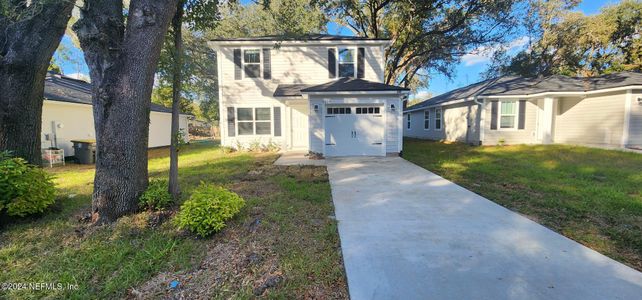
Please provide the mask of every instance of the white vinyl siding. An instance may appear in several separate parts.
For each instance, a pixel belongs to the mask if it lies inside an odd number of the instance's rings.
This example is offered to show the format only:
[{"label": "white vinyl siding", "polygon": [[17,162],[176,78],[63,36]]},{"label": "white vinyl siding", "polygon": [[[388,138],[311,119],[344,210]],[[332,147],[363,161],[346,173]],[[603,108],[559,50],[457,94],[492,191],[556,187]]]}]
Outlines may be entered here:
[{"label": "white vinyl siding", "polygon": [[[525,102],[525,117],[524,130],[503,130],[499,128],[500,122],[497,123],[498,127],[498,130],[490,130],[491,118],[491,101],[494,99],[486,99],[485,103],[485,107],[482,113],[484,113],[484,140],[481,142],[485,145],[495,145],[502,141],[507,144],[528,144],[537,143],[536,133],[537,127],[537,113],[538,107],[536,103],[537,99],[532,99]],[[498,116],[500,113],[499,101],[498,103]],[[518,117],[514,122],[518,123]],[[517,113],[519,110],[516,104]]]},{"label": "white vinyl siding", "polygon": [[558,101],[557,114],[555,119],[554,142],[559,143],[613,146],[620,146],[622,137],[626,94],[623,92],[611,94],[605,94],[583,98],[560,98]]},{"label": "white vinyl siding", "polygon": [[631,99],[630,108],[629,131],[628,141],[628,145],[638,147],[642,147],[642,103],[637,101],[638,98],[642,98],[642,90],[633,90]]},{"label": "white vinyl siding", "polygon": [[[244,76],[245,70],[241,70],[244,77],[240,80],[234,80],[234,70],[233,49],[241,49],[242,60],[244,55],[243,50],[250,49],[261,49],[266,47],[259,47],[227,46],[217,49],[217,55],[219,67],[220,112],[222,145],[234,147],[239,143],[245,145],[258,141],[262,143],[275,143],[285,149],[290,135],[290,128],[286,127],[287,106],[282,99],[277,99],[272,96],[278,84],[292,84],[296,83],[319,84],[329,82],[327,65],[328,61],[328,47],[339,47],[335,45],[283,45],[278,48],[271,48],[271,80],[262,79],[263,59],[261,51],[260,65],[261,71],[258,78],[248,78]],[[262,135],[245,135],[230,137],[227,132],[227,107],[280,107],[282,116],[282,136]],[[364,79],[369,81],[382,82],[384,74],[383,65],[383,47],[379,45],[360,45],[356,42],[348,47],[354,48],[363,47],[365,51]],[[316,134],[311,127],[310,147],[318,149],[320,145],[315,145],[315,139],[311,137]],[[323,120],[314,119],[313,107],[310,107],[310,122],[320,122]],[[320,113],[325,113],[325,108],[322,102],[317,102],[321,109]]]},{"label": "white vinyl siding", "polygon": [[[404,136],[425,139],[466,142],[476,144],[479,142],[479,134],[478,125],[474,124],[479,120],[477,105],[472,102],[456,104],[441,107],[442,115],[442,130],[434,130],[433,126],[430,130],[425,130],[426,122],[434,126],[433,120],[436,113],[436,108],[431,108],[424,110],[415,111],[411,113],[413,118],[424,118],[424,124],[415,126],[414,123],[411,129],[404,129]],[[468,118],[471,118],[472,124],[468,128]],[[425,119],[429,113],[430,120]]]}]

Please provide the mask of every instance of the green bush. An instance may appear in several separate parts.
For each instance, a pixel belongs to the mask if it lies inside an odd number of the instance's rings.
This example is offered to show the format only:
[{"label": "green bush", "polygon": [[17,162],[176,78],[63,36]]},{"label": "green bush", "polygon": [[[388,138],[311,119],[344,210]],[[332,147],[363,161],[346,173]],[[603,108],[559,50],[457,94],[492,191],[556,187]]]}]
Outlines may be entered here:
[{"label": "green bush", "polygon": [[173,200],[171,195],[168,191],[168,181],[161,179],[157,179],[150,181],[148,187],[145,192],[141,195],[139,199],[139,203],[140,207],[145,209],[160,210],[164,209],[168,207],[172,204]]},{"label": "green bush", "polygon": [[12,157],[8,151],[0,152],[0,212],[5,210],[7,215],[23,217],[27,215],[43,212],[49,206],[55,202],[55,187],[51,176],[39,167],[28,164],[24,159],[17,157]]},{"label": "green bush", "polygon": [[204,237],[219,231],[226,226],[225,222],[235,216],[245,204],[245,201],[237,194],[222,187],[206,184],[201,182],[201,184],[193,193],[188,200],[183,203],[174,221],[179,228],[189,230],[202,237]]}]

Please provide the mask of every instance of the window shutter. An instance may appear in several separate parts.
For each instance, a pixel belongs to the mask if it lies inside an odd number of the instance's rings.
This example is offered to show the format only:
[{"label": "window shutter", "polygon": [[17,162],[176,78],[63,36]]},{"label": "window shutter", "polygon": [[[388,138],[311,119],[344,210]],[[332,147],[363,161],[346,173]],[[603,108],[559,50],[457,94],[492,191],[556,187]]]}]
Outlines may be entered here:
[{"label": "window shutter", "polygon": [[227,107],[227,117],[228,133],[228,137],[234,137],[235,135],[235,111],[234,107]]},{"label": "window shutter", "polygon": [[490,129],[493,130],[497,130],[498,106],[498,101],[494,100],[496,101],[491,101],[491,120]]},{"label": "window shutter", "polygon": [[274,117],[274,136],[281,136],[281,108],[279,107],[274,107],[273,115]]},{"label": "window shutter", "polygon": [[234,76],[235,80],[239,80],[243,78],[241,74],[242,70],[242,64],[241,49],[234,49],[233,51],[235,68],[234,72]]},{"label": "window shutter", "polygon": [[525,116],[526,104],[526,100],[520,100],[519,102],[519,106],[518,125],[518,129],[525,129]]},{"label": "window shutter", "polygon": [[364,78],[365,74],[365,63],[364,65],[365,59],[365,48],[361,47],[359,47],[357,53],[358,51],[357,60],[357,78]]},{"label": "window shutter", "polygon": [[329,78],[336,78],[336,56],[335,49],[333,48],[329,48],[328,51],[328,64]]},{"label": "window shutter", "polygon": [[263,48],[262,50],[263,54],[263,78],[266,79],[271,79],[271,49],[267,48]]}]

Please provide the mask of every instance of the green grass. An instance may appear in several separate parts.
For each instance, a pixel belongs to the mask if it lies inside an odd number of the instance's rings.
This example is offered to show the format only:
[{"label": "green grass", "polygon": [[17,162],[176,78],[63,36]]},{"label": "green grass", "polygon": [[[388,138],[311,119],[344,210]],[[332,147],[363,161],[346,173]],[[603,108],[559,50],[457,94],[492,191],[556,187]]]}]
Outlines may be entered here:
[{"label": "green grass", "polygon": [[[272,296],[289,298],[304,294],[314,294],[311,289],[323,291],[325,295],[345,295],[346,291],[335,221],[327,217],[333,214],[329,185],[324,168],[275,168],[271,164],[276,154],[225,153],[213,142],[188,145],[181,153],[179,173],[183,201],[201,181],[223,185],[237,192],[246,199],[247,205],[241,212],[222,232],[207,239],[199,239],[176,229],[172,222],[167,221],[154,228],[149,224],[150,212],[142,212],[121,218],[114,224],[96,227],[78,221],[82,214],[90,211],[94,166],[73,165],[51,169],[58,189],[58,199],[54,207],[41,216],[17,221],[0,229],[0,282],[50,282],[79,285],[77,290],[17,291],[0,291],[0,298],[120,298],[128,296],[132,289],[154,293],[165,293],[166,281],[153,282],[161,274],[170,274],[168,278],[181,278],[187,290],[198,287],[197,280],[203,281],[202,285],[214,288],[208,296],[215,298],[248,298],[252,296],[252,289],[268,273],[280,273],[285,280],[265,293]],[[166,149],[150,150],[149,173],[151,178],[167,177],[169,165]],[[205,261],[212,265],[212,272],[229,279],[219,283],[204,275],[189,282],[181,277],[185,274],[197,274]],[[244,255],[261,248],[262,263],[253,267],[239,268]],[[255,233],[248,234],[247,225],[259,215],[261,223]],[[220,245],[234,247],[230,252],[215,252]],[[263,170],[261,175],[249,176],[249,170]]]},{"label": "green grass", "polygon": [[642,271],[642,154],[564,145],[527,145],[474,147],[457,143],[450,144],[412,139],[405,139],[404,144],[404,158],[461,185],[510,209],[518,212],[566,236]]}]

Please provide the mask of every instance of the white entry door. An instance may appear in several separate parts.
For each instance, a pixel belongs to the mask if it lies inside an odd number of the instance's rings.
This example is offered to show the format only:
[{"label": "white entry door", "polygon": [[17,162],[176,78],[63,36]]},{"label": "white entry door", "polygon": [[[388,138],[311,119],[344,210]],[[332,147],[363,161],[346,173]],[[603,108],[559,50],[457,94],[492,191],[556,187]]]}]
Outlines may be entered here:
[{"label": "white entry door", "polygon": [[325,118],[326,156],[360,156],[364,155],[375,156],[385,155],[384,148],[384,130],[385,126],[383,114],[383,107],[375,106],[353,106],[349,107],[327,107]]},{"label": "white entry door", "polygon": [[306,104],[292,105],[290,107],[290,117],[291,123],[290,130],[290,134],[291,139],[290,144],[292,149],[296,149],[307,150],[309,145],[309,125],[308,120],[309,108],[309,104],[305,103]]}]

